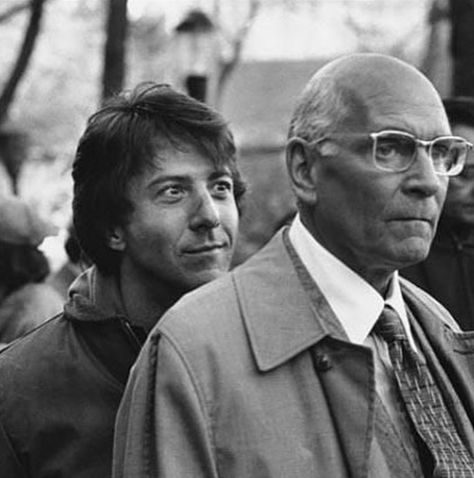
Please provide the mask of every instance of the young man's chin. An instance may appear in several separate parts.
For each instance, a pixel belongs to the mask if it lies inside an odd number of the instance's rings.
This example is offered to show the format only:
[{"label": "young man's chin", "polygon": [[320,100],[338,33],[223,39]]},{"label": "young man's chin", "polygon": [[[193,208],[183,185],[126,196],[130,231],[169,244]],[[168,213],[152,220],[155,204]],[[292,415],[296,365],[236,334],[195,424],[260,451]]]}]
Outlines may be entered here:
[{"label": "young man's chin", "polygon": [[217,268],[211,268],[198,271],[190,271],[186,274],[185,283],[182,288],[185,289],[185,292],[189,292],[194,289],[214,280],[224,275],[227,271],[227,269]]}]

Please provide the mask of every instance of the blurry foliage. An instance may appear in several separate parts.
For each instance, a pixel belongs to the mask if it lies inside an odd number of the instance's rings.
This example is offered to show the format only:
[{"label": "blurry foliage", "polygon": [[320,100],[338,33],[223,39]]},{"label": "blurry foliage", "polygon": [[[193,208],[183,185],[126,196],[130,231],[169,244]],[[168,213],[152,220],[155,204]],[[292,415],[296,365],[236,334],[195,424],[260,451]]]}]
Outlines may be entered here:
[{"label": "blurry foliage", "polygon": [[21,44],[17,50],[17,54],[10,70],[7,78],[0,93],[0,128],[8,119],[9,111],[14,100],[17,89],[27,70],[36,45],[36,41],[41,29],[41,23],[43,15],[45,0],[31,0],[27,9],[24,3],[14,6],[8,10],[3,12],[2,17],[4,21],[19,11],[26,9],[29,14],[29,19],[25,28]]},{"label": "blurry foliage", "polygon": [[[421,48],[420,43],[425,43],[428,32],[426,18],[426,13],[430,6],[431,0],[419,0],[415,2],[411,0],[360,0],[356,1],[350,0],[344,0],[345,10],[343,21],[353,32],[357,43],[356,50],[363,52],[381,51],[417,65],[418,52]],[[404,21],[400,22],[400,11],[404,12]]]},{"label": "blurry foliage", "polygon": [[[45,4],[45,8],[42,30],[38,38],[36,48],[26,75],[20,86],[11,110],[10,121],[28,132],[33,146],[30,151],[31,159],[53,158],[59,155],[70,154],[77,139],[78,131],[83,127],[84,119],[96,106],[98,102],[99,74],[101,45],[103,41],[102,15],[98,15],[99,7],[93,8],[90,1],[88,8],[75,1],[61,2],[55,1]],[[5,82],[21,40],[27,19],[25,14],[15,16],[10,22],[3,24],[0,33],[0,43],[9,46],[0,57],[0,85]]]},{"label": "blurry foliage", "polygon": [[[66,167],[70,163],[78,137],[84,126],[86,118],[97,108],[101,98],[101,80],[103,56],[105,13],[106,3],[99,0],[72,0],[64,1],[50,0],[45,2],[42,28],[37,40],[35,50],[24,78],[20,85],[10,111],[10,120],[13,125],[19,126],[27,132],[32,146],[27,160],[60,159]],[[156,16],[142,16],[130,25],[130,33],[126,85],[132,85],[140,81],[152,80],[161,81],[165,77],[163,53],[169,33],[165,31],[164,18]],[[0,24],[0,44],[7,45],[0,56],[0,87],[5,84],[21,43],[28,18],[25,2],[18,0],[3,0],[0,14],[18,7],[19,11]]]},{"label": "blurry foliage", "polygon": [[[49,0],[45,2],[41,30],[37,38],[35,49],[23,79],[20,83],[9,113],[8,129],[27,134],[23,147],[16,155],[23,169],[18,181],[19,194],[38,203],[39,209],[50,215],[62,210],[61,216],[68,216],[71,192],[68,167],[72,159],[78,138],[87,117],[97,107],[99,96],[99,76],[103,38],[103,7],[100,1],[66,1]],[[8,46],[0,57],[0,86],[4,85],[20,48],[28,18],[28,10],[23,10],[1,24],[0,33],[0,44]],[[2,12],[21,2],[10,0],[4,3]]]}]

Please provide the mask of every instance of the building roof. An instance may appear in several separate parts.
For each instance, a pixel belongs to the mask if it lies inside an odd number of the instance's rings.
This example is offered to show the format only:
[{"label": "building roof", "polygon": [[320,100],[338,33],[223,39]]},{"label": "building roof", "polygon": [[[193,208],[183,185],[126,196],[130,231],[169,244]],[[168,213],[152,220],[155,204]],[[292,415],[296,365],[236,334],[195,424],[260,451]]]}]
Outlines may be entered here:
[{"label": "building roof", "polygon": [[238,65],[228,84],[223,97],[221,110],[225,118],[229,120],[237,142],[242,148],[265,147],[273,147],[283,144],[296,100],[303,87],[315,71],[326,63],[328,59],[321,60],[248,62]]}]

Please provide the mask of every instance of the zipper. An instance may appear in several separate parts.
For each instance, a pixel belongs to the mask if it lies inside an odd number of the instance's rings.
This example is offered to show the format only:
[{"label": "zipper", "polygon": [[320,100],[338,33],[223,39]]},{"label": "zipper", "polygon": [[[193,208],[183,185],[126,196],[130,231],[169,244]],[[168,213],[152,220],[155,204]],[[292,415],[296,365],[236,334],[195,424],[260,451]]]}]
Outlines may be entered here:
[{"label": "zipper", "polygon": [[139,353],[141,349],[144,342],[144,339],[143,341],[139,338],[128,320],[123,318],[119,318],[121,325],[129,340]]}]

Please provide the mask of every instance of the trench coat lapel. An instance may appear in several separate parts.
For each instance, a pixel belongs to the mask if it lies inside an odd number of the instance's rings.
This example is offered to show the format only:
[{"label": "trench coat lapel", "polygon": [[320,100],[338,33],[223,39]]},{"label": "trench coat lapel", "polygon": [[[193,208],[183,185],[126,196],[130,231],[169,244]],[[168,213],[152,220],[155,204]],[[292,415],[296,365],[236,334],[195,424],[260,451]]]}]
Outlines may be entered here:
[{"label": "trench coat lapel", "polygon": [[[234,280],[253,354],[259,370],[265,372],[283,365],[298,354],[306,351],[312,355],[315,373],[318,377],[332,411],[332,415],[350,470],[350,475],[357,478],[367,477],[368,462],[374,425],[375,384],[372,353],[368,348],[348,343],[336,317],[325,298],[300,261],[288,240],[280,233],[257,255],[246,263],[244,275],[237,269],[234,274]],[[311,281],[311,291],[307,286],[307,281]]]},{"label": "trench coat lapel", "polygon": [[248,332],[252,350],[259,370],[268,371],[279,366],[320,341],[329,334],[324,321],[319,317],[319,313],[311,302],[300,282],[298,276],[284,245],[281,234],[274,239],[256,256],[249,260],[241,270],[236,270],[234,276],[235,285],[242,310],[243,319]]}]

